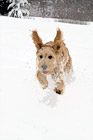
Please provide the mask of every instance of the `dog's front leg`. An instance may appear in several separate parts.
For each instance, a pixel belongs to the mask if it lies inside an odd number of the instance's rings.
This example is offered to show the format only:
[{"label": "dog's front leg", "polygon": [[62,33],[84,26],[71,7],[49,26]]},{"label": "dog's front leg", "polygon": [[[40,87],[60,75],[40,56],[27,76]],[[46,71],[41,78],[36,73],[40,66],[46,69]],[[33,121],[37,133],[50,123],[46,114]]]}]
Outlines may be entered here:
[{"label": "dog's front leg", "polygon": [[61,80],[60,81],[56,83],[56,89],[55,87],[54,91],[59,94],[63,94],[64,92],[64,82],[65,81]]},{"label": "dog's front leg", "polygon": [[38,70],[37,74],[37,78],[41,85],[43,89],[47,88],[48,86],[48,82],[45,75],[41,74]]}]

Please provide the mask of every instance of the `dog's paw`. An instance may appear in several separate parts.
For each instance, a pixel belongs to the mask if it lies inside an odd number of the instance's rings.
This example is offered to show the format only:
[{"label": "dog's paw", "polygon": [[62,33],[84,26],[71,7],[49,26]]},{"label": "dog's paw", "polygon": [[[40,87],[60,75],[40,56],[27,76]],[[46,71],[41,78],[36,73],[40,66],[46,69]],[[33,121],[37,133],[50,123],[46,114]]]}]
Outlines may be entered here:
[{"label": "dog's paw", "polygon": [[49,86],[47,85],[45,85],[41,88],[45,89]]},{"label": "dog's paw", "polygon": [[54,91],[58,94],[63,94],[64,92],[64,90],[62,89],[55,88]]},{"label": "dog's paw", "polygon": [[45,84],[40,86],[44,89],[46,89],[48,87],[48,83]]}]

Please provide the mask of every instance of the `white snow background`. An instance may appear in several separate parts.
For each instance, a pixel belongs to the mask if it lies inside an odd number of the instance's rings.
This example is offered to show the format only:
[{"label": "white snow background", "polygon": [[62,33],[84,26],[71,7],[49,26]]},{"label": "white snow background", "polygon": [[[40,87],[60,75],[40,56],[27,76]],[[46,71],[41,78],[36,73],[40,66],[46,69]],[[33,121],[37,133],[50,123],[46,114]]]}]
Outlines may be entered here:
[{"label": "white snow background", "polygon": [[[40,18],[30,19],[19,19],[4,17],[1,16],[0,19],[0,140],[93,140],[93,22],[88,25],[79,25],[63,23],[55,22],[52,20],[48,20]],[[59,27],[63,32],[64,36],[64,40],[72,58],[74,70],[75,80],[69,84],[67,84],[64,95],[59,95],[48,89],[42,90],[35,76],[36,72],[36,49],[30,36],[31,32],[30,30],[37,29],[39,34],[42,39],[44,43],[48,41],[53,40],[56,34],[56,29]]]}]

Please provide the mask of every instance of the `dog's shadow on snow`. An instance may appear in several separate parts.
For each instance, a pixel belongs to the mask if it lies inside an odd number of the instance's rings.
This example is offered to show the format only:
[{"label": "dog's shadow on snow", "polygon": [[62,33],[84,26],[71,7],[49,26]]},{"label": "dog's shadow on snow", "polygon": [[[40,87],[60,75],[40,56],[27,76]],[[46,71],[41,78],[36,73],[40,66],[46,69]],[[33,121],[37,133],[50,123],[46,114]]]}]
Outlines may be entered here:
[{"label": "dog's shadow on snow", "polygon": [[51,76],[48,76],[47,78],[49,83],[48,86],[48,88],[43,91],[44,93],[43,97],[41,102],[42,102],[47,105],[51,107],[55,107],[57,104],[58,100],[58,96],[61,96],[59,95],[56,93],[55,93],[53,89],[55,88],[55,82],[53,82],[53,79],[52,81]]},{"label": "dog's shadow on snow", "polygon": [[[54,87],[55,87],[53,83],[51,82],[53,81],[50,81],[51,85],[50,83],[50,87],[48,87],[45,91],[44,89],[44,94],[41,102],[42,102],[47,105],[53,108],[54,107],[57,105],[58,100],[59,96],[62,96],[58,94],[53,91]],[[66,80],[66,82],[65,80],[66,84],[69,84],[75,81],[76,79],[75,75],[73,74],[71,75],[69,75]]]},{"label": "dog's shadow on snow", "polygon": [[45,92],[44,90],[45,94],[43,97],[41,102],[42,102],[47,105],[53,108],[54,107],[55,107],[58,101],[58,97],[59,95],[54,92],[53,89],[48,89],[50,88],[46,89]]}]

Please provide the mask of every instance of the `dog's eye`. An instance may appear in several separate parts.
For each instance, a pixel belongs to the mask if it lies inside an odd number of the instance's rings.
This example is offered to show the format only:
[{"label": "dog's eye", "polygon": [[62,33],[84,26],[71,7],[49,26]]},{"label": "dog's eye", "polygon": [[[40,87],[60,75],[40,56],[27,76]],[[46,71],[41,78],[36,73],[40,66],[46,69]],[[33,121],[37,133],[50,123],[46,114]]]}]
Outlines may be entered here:
[{"label": "dog's eye", "polygon": [[43,57],[43,55],[40,55],[41,60]]},{"label": "dog's eye", "polygon": [[49,59],[52,59],[52,56],[48,56]]}]

